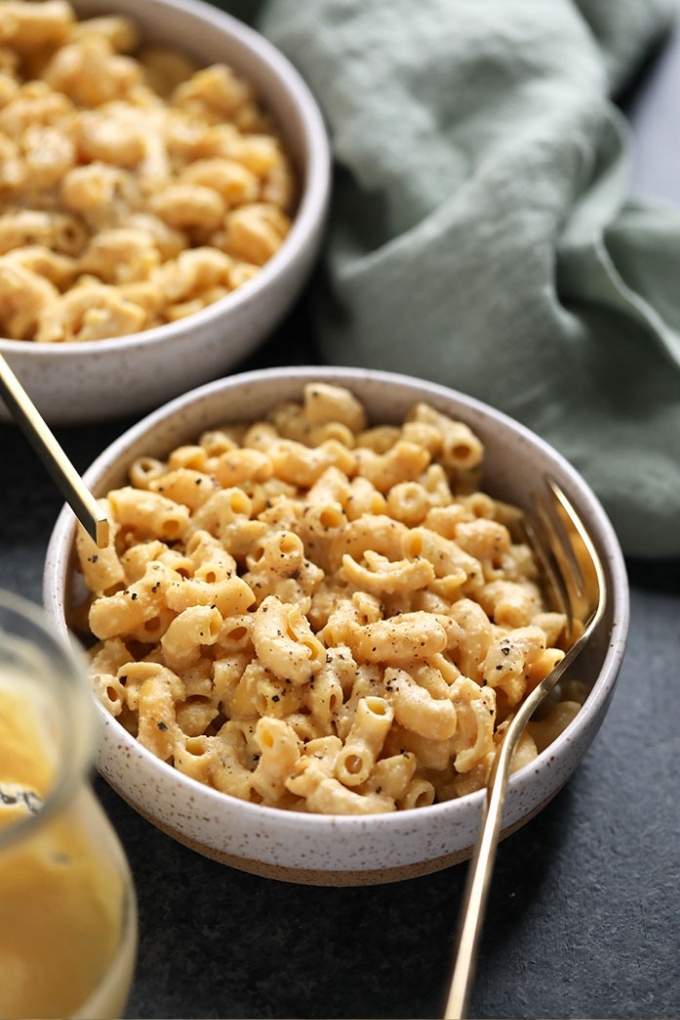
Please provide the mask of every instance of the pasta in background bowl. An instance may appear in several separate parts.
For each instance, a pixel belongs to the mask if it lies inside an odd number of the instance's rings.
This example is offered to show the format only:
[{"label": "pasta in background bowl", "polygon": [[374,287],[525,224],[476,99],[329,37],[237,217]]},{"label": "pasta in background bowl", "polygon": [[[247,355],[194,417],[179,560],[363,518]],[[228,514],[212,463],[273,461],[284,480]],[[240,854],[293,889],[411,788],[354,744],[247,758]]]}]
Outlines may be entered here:
[{"label": "pasta in background bowl", "polygon": [[[107,780],[151,822],[198,851],[245,870],[295,882],[357,884],[396,880],[436,870],[468,857],[478,832],[485,774],[495,734],[522,693],[559,655],[559,624],[539,601],[525,545],[513,534],[516,515],[548,470],[565,489],[592,532],[608,573],[612,596],[605,625],[578,662],[578,681],[562,694],[569,704],[544,751],[541,736],[510,780],[504,824],[506,834],[531,818],[567,780],[594,737],[606,710],[622,658],[628,619],[627,581],[619,546],[604,511],[580,476],[542,440],[488,406],[437,385],[386,373],[348,369],[303,368],[258,371],[211,383],[172,402],[130,429],[96,461],[84,478],[114,513],[127,576],[114,576],[122,557],[89,551],[66,508],[58,519],[47,554],[44,593],[46,607],[62,629],[77,625],[77,608],[86,594],[81,569],[95,596],[89,611],[108,707],[98,700],[102,737],[98,767]],[[483,667],[475,649],[447,655],[465,629],[474,645],[477,613],[497,615]],[[199,678],[207,660],[224,698],[216,710]],[[240,725],[238,740],[249,747],[250,761],[230,759],[229,742]],[[472,698],[478,711],[470,740],[462,740]],[[163,602],[132,618],[160,590]],[[448,745],[458,768],[437,759]],[[248,494],[235,484],[237,475],[252,479]],[[440,435],[457,422],[444,454]],[[460,492],[452,505],[445,478]],[[508,666],[524,648],[517,670]],[[484,453],[480,495],[477,474]],[[460,741],[453,744],[458,712]],[[429,509],[416,504],[425,492]]]},{"label": "pasta in background bowl", "polygon": [[[329,149],[321,114],[307,86],[286,58],[256,32],[202,0],[121,0],[113,10],[104,0],[0,0],[0,16],[6,20],[0,81],[0,349],[45,418],[53,424],[91,421],[146,410],[231,368],[275,327],[299,294],[318,254],[330,189]],[[0,418],[9,417],[0,402]]]}]

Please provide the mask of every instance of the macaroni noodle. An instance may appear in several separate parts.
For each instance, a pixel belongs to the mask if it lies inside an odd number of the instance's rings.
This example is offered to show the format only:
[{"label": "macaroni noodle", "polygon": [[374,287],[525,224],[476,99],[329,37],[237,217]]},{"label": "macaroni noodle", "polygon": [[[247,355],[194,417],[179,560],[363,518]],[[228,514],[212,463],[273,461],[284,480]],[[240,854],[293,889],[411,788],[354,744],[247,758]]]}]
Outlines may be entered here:
[{"label": "macaroni noodle", "polygon": [[281,246],[290,228],[296,189],[291,162],[275,130],[248,83],[223,64],[200,69],[180,53],[141,42],[134,22],[123,16],[95,17],[79,22],[68,0],[0,0],[0,334],[12,340],[52,343],[95,340],[147,330],[197,312],[252,279]]},{"label": "macaroni noodle", "polygon": [[[536,563],[518,525],[521,512],[479,491],[474,484],[484,447],[467,427],[420,403],[401,425],[368,427],[365,411],[353,395],[341,387],[310,382],[300,403],[279,404],[262,421],[213,429],[161,459],[141,456],[130,468],[129,482],[100,500],[113,527],[110,547],[100,551],[79,527],[76,550],[89,595],[76,617],[89,620],[92,682],[103,704],[145,747],[182,772],[233,796],[280,808],[329,813],[371,813],[417,808],[470,793],[486,783],[499,741],[518,705],[564,655],[565,618],[547,608]],[[520,767],[546,746],[575,715],[583,696],[574,682],[562,684],[558,698],[542,720],[530,722],[513,766]]]}]

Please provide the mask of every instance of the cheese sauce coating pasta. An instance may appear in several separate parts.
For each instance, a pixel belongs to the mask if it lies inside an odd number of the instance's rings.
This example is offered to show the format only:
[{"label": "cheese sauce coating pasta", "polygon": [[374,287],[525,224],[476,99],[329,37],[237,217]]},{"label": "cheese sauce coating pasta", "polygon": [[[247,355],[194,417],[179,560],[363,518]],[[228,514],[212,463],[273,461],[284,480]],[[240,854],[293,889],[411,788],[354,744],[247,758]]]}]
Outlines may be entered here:
[{"label": "cheese sauce coating pasta", "polygon": [[[90,636],[91,676],[101,702],[146,748],[187,775],[235,797],[280,808],[331,814],[384,812],[425,806],[469,793],[485,785],[499,741],[518,705],[563,656],[565,618],[547,608],[532,552],[521,536],[521,512],[478,491],[484,448],[470,429],[422,402],[413,406],[401,425],[369,425],[363,406],[344,388],[315,381],[306,385],[302,401],[279,403],[263,420],[210,430],[162,460],[141,457],[132,465],[128,483],[100,500],[111,524],[111,545],[100,551],[81,527],[76,543],[80,569],[90,594],[76,616]],[[529,723],[512,765],[525,765],[568,724],[580,707],[582,693],[572,681],[541,720]]]},{"label": "cheese sauce coating pasta", "polygon": [[180,52],[143,43],[131,19],[116,14],[78,21],[68,0],[0,0],[0,335],[10,339],[51,343],[94,340],[131,334],[175,321],[206,307],[253,278],[280,247],[289,231],[295,199],[295,181],[291,162],[272,123],[248,83],[224,63],[202,69]]}]

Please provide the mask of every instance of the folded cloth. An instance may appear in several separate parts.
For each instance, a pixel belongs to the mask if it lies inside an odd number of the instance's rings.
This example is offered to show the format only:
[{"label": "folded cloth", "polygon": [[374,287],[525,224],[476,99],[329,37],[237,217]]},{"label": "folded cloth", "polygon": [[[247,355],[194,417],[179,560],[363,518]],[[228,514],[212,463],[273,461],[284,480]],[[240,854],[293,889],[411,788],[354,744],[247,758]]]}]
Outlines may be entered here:
[{"label": "folded cloth", "polygon": [[309,82],[327,118],[337,168],[332,214],[314,323],[323,359],[333,363],[389,369],[435,380],[480,398],[523,422],[555,446],[579,469],[600,496],[629,556],[680,555],[680,212],[627,200],[627,125],[612,101],[654,39],[673,22],[676,0],[317,0],[263,0],[255,25],[288,55]]}]

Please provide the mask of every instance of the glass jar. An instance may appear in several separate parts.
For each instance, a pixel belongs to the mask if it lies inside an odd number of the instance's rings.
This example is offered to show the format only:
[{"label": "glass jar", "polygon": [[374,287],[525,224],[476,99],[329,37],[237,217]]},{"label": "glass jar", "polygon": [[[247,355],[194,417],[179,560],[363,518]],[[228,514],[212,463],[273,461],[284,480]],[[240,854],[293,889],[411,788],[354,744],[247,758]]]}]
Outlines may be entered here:
[{"label": "glass jar", "polygon": [[136,954],[137,930],[136,898],[127,860],[115,832],[89,784],[96,732],[93,702],[81,650],[62,641],[38,607],[14,595],[0,591],[0,1016],[16,1018],[112,1018],[121,1017],[131,984]]}]

